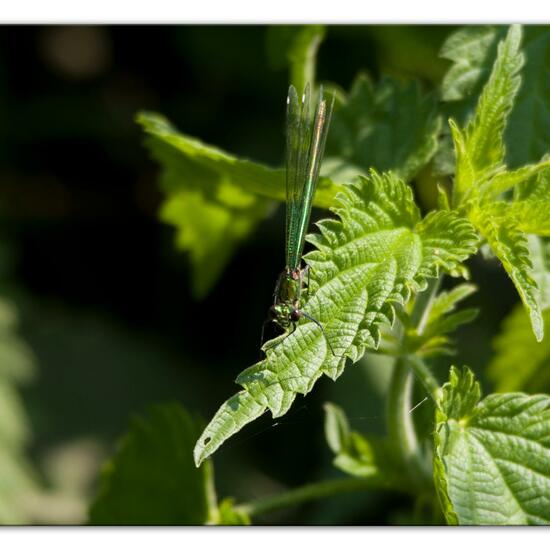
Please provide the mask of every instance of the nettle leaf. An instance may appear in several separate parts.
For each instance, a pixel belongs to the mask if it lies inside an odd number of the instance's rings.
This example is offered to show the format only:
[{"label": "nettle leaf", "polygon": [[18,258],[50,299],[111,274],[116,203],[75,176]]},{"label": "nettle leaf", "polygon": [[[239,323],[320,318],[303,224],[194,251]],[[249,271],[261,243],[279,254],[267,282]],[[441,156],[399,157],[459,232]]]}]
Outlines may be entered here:
[{"label": "nettle leaf", "polygon": [[548,160],[507,172],[504,162],[504,128],[520,84],[519,71],[524,60],[520,51],[521,27],[513,25],[509,29],[505,40],[499,44],[497,57],[488,81],[481,94],[474,116],[463,131],[452,121],[451,128],[456,152],[456,174],[453,193],[454,204],[466,214],[487,242],[492,252],[500,261],[513,282],[530,316],[534,334],[539,341],[543,338],[544,328],[540,304],[540,294],[532,274],[532,261],[527,244],[527,232],[545,235],[549,231],[545,213],[550,196],[510,203],[496,200],[507,190],[533,182],[537,183],[549,170]]},{"label": "nettle leaf", "polygon": [[539,26],[527,25],[524,32],[523,49],[527,62],[522,74],[523,83],[513,109],[506,133],[506,141],[508,149],[508,160],[511,166],[519,166],[527,162],[534,162],[549,151],[550,147],[550,66],[548,62],[550,55],[550,29],[546,26]]},{"label": "nettle leaf", "polygon": [[503,34],[501,29],[491,26],[467,26],[456,31],[449,36],[441,48],[440,53],[441,57],[449,60],[453,63],[445,75],[441,85],[441,96],[444,101],[457,101],[466,99],[477,98],[482,86],[489,76],[496,51],[499,35]]},{"label": "nettle leaf", "polygon": [[450,355],[454,353],[451,340],[448,334],[456,330],[459,326],[471,322],[478,315],[478,310],[474,308],[467,308],[456,311],[459,303],[471,295],[477,288],[472,284],[461,284],[448,291],[441,292],[433,300],[420,334],[417,327],[408,326],[405,333],[404,347],[409,353],[413,353],[423,357],[445,354]]},{"label": "nettle leaf", "polygon": [[532,263],[529,252],[527,236],[515,226],[513,218],[493,216],[494,209],[485,209],[475,208],[470,211],[469,217],[485,239],[493,252],[511,278],[530,317],[533,331],[537,341],[541,341],[544,334],[544,322],[542,318],[540,303],[540,293],[532,272]]},{"label": "nettle leaf", "polygon": [[452,122],[451,127],[457,160],[454,187],[455,204],[462,202],[467,194],[476,193],[485,182],[497,173],[504,171],[504,156],[505,152],[503,137],[505,126],[521,81],[519,72],[523,64],[523,57],[520,51],[521,35],[521,27],[515,25],[510,27],[506,39],[499,44],[497,57],[489,79],[480,96],[473,119],[467,125],[463,132]]},{"label": "nettle leaf", "polygon": [[[514,199],[519,201],[528,199],[539,200],[539,199],[546,200],[550,198],[550,169],[542,169],[523,181],[515,185],[514,190]],[[547,155],[544,156],[543,161],[549,160]]]},{"label": "nettle leaf", "polygon": [[550,523],[550,397],[545,395],[528,395],[520,393],[492,394],[480,401],[480,389],[471,371],[465,367],[460,372],[452,366],[449,382],[444,385],[439,408],[436,412],[434,463],[434,479],[448,523],[467,525],[517,525]]},{"label": "nettle leaf", "polygon": [[315,84],[315,62],[318,49],[327,32],[323,25],[305,25],[301,26],[278,25],[269,27],[267,34],[267,50],[270,63],[275,68],[281,68],[287,65],[290,67],[290,83],[294,85],[298,91],[304,90],[306,83]]},{"label": "nettle leaf", "polygon": [[[153,156],[162,166],[161,186],[166,197],[160,212],[160,220],[177,227],[176,242],[178,247],[190,253],[193,291],[198,298],[203,297],[217,280],[236,248],[274,208],[273,200],[285,201],[284,171],[272,169],[257,163],[237,158],[225,152],[178,132],[163,116],[151,113],[139,113],[137,120],[149,137],[145,142]],[[321,178],[316,194],[314,204],[321,207],[329,207],[339,187],[327,178]]]},{"label": "nettle leaf", "polygon": [[459,265],[476,250],[477,238],[470,223],[453,211],[432,212],[422,219],[414,202],[411,189],[391,172],[380,175],[373,170],[368,178],[361,178],[356,184],[345,186],[332,209],[339,219],[329,219],[318,223],[320,234],[309,235],[308,239],[317,249],[304,257],[311,268],[310,293],[302,308],[322,324],[324,331],[307,319],[302,319],[292,334],[282,336],[264,346],[267,358],[239,374],[236,382],[245,388],[223,404],[203,433],[195,448],[195,457],[197,464],[213,453],[223,442],[268,409],[277,417],[287,412],[298,393],[305,394],[311,390],[317,379],[324,374],[335,380],[343,371],[347,357],[356,362],[367,349],[377,348],[380,338],[380,324],[393,322],[395,306],[407,301],[412,293],[425,288],[427,278],[436,277],[439,272],[460,273]]},{"label": "nettle leaf", "polygon": [[114,457],[105,467],[103,471],[98,495],[90,510],[90,523],[105,525],[197,525],[214,521],[217,516],[211,464],[206,462],[198,470],[193,463],[192,450],[195,439],[200,432],[200,423],[177,404],[153,406],[146,418],[136,418]]},{"label": "nettle leaf", "polygon": [[546,199],[519,201],[509,203],[505,203],[505,208],[506,216],[515,220],[517,228],[524,232],[544,236],[550,236],[550,197]]},{"label": "nettle leaf", "polygon": [[[523,390],[531,393],[550,390],[550,341],[547,337],[537,344],[531,330],[529,319],[522,307],[515,307],[505,319],[500,332],[493,342],[495,353],[488,367],[488,376],[495,383],[496,391],[502,392]],[[536,280],[541,294],[541,306],[543,310],[542,316],[545,323],[550,323],[550,264],[550,243],[534,235],[529,235],[529,246],[533,260],[533,276]]]},{"label": "nettle leaf", "polygon": [[434,97],[422,94],[418,82],[412,82],[404,85],[391,78],[383,78],[375,87],[367,75],[361,74],[355,79],[348,97],[335,109],[327,142],[327,155],[336,157],[343,163],[358,173],[367,174],[371,167],[379,171],[391,170],[407,181],[411,180],[430,160],[437,150],[437,136],[441,127],[441,119],[436,113],[436,102]]},{"label": "nettle leaf", "polygon": [[[547,26],[528,25],[524,27],[523,50],[525,57],[525,65],[522,72],[523,83],[513,107],[505,135],[507,150],[507,161],[512,166],[519,166],[523,164],[536,161],[547,152],[550,146],[550,68],[546,61],[550,53],[550,31]],[[473,110],[478,95],[491,70],[498,43],[506,33],[506,27],[494,26],[473,27],[469,26],[455,32],[448,38],[441,51],[441,56],[454,62],[442,82],[442,99],[448,102],[454,116],[464,123]]]}]

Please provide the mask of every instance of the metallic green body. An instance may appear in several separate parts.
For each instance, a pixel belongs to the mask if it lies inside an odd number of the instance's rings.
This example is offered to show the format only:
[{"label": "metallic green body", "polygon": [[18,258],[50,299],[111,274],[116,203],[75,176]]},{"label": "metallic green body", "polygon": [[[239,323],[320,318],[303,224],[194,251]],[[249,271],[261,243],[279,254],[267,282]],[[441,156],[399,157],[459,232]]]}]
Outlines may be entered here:
[{"label": "metallic green body", "polygon": [[273,305],[270,311],[273,321],[286,331],[300,316],[300,307],[302,291],[304,286],[304,270],[298,269],[291,271],[287,269],[280,274],[275,288]]},{"label": "metallic green body", "polygon": [[273,305],[270,310],[270,318],[284,330],[294,326],[302,316],[311,317],[301,310],[302,293],[305,287],[305,276],[309,267],[301,268],[301,260],[310,218],[312,203],[317,184],[333,103],[327,104],[321,88],[313,120],[310,116],[310,87],[307,85],[300,102],[296,89],[290,85],[287,104],[286,149],[286,191],[287,195],[286,212],[286,267],[279,277],[275,288]]}]

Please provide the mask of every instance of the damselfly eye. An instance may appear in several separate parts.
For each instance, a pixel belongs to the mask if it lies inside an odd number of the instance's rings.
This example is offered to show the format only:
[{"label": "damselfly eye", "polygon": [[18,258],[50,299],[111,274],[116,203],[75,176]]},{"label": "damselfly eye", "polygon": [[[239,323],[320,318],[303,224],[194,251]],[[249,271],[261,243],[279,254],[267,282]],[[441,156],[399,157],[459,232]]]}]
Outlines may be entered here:
[{"label": "damselfly eye", "polygon": [[302,315],[301,311],[297,309],[293,309],[290,315],[292,322],[296,322],[300,319]]}]

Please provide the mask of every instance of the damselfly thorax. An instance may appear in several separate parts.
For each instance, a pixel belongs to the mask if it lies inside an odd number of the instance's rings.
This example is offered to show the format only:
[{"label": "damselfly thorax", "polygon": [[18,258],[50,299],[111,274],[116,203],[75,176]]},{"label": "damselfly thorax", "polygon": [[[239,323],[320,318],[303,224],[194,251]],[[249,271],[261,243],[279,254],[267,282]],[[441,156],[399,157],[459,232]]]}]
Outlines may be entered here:
[{"label": "damselfly thorax", "polygon": [[302,294],[306,285],[306,276],[309,272],[309,265],[304,268],[299,267],[294,269],[287,268],[280,274],[275,288],[273,305],[270,307],[269,314],[270,319],[282,328],[286,330],[298,321],[302,317],[301,304]]}]

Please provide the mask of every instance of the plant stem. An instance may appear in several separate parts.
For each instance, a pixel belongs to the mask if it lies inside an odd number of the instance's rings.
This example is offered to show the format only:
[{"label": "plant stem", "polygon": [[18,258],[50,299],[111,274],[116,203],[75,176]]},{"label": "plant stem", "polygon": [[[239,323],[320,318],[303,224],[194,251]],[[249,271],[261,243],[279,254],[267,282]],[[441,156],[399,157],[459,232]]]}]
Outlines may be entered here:
[{"label": "plant stem", "polygon": [[[388,399],[388,429],[390,440],[394,442],[399,453],[399,459],[409,480],[416,486],[425,486],[431,482],[430,468],[424,457],[418,440],[411,413],[412,405],[412,395],[415,373],[433,398],[437,395],[438,385],[426,366],[418,358],[403,355],[397,358],[391,380]],[[417,296],[411,315],[411,323],[417,327],[418,333],[422,333],[425,326],[433,299],[439,286],[440,279],[433,279],[426,290]],[[403,326],[400,336],[403,340]]]},{"label": "plant stem", "polygon": [[281,493],[237,506],[236,510],[247,514],[252,517],[284,508],[297,505],[305,502],[317,499],[350,492],[376,488],[391,488],[389,481],[377,476],[363,478],[347,477],[327,480],[310,484]]},{"label": "plant stem", "polygon": [[404,359],[413,372],[418,381],[420,382],[426,391],[437,405],[441,390],[439,383],[435,377],[434,377],[423,359],[415,355],[408,355]]}]

